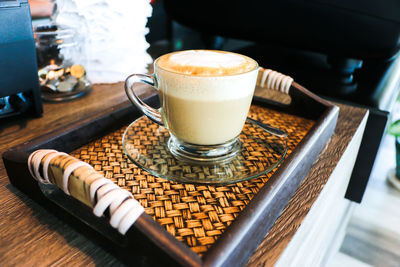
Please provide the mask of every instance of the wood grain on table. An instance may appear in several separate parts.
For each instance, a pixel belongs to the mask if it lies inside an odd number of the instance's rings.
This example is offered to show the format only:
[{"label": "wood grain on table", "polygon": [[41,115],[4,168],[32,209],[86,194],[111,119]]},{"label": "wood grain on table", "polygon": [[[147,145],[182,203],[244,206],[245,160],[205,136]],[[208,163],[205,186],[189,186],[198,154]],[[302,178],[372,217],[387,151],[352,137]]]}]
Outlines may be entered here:
[{"label": "wood grain on table", "polygon": [[[73,264],[77,266],[111,265],[115,266],[123,264],[111,255],[47,211],[10,185],[3,162],[0,162],[0,262],[2,266],[40,266]],[[344,105],[340,105],[341,109],[335,133],[330,142],[305,178],[300,187],[265,239],[249,261],[249,265],[273,265],[279,257],[293,236],[322,189],[365,115],[367,110]],[[121,103],[127,101],[122,83],[111,85],[94,85],[93,91],[83,98],[68,102],[44,104],[44,112],[42,118],[19,119],[15,118],[0,122],[0,149],[1,153],[12,147],[49,132],[55,129],[84,118]],[[257,91],[257,95],[264,94]]]}]

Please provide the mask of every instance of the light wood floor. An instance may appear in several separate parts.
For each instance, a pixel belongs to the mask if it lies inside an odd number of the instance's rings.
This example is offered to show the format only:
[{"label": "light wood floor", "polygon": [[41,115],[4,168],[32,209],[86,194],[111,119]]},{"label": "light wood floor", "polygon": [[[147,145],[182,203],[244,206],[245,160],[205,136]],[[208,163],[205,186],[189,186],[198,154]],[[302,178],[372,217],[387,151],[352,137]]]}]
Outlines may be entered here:
[{"label": "light wood floor", "polygon": [[328,264],[329,267],[339,267],[344,266],[357,267],[376,266],[383,267],[400,266],[400,191],[395,189],[387,183],[386,178],[388,171],[395,166],[395,156],[394,137],[387,135],[383,138],[365,195],[361,204],[355,204],[354,211],[350,220],[343,242],[339,251]]}]

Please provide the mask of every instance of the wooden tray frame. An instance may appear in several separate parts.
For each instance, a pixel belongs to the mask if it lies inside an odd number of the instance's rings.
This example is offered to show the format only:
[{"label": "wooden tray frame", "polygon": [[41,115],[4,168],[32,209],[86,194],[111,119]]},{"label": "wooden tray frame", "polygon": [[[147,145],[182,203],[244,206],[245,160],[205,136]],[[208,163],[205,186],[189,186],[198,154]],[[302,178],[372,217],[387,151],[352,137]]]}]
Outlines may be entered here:
[{"label": "wooden tray frame", "polygon": [[[339,108],[315,95],[294,81],[289,92],[292,101],[288,106],[254,96],[253,104],[264,106],[279,111],[315,120],[315,124],[293,151],[283,162],[269,180],[210,249],[201,258],[187,246],[175,238],[147,214],[143,214],[128,231],[124,236],[110,226],[107,218],[97,218],[88,206],[69,196],[53,185],[38,184],[31,176],[27,167],[27,160],[30,153],[38,149],[51,148],[68,153],[127,124],[142,115],[141,113],[127,102],[101,112],[92,117],[77,122],[12,148],[3,154],[3,159],[10,181],[13,185],[60,218],[73,226],[80,232],[97,242],[117,257],[126,263],[134,265],[150,265],[174,266],[178,265],[189,266],[241,266],[245,264],[268,232],[294,193],[333,133],[336,125]],[[153,95],[145,100],[150,105],[158,105],[158,97]]]}]

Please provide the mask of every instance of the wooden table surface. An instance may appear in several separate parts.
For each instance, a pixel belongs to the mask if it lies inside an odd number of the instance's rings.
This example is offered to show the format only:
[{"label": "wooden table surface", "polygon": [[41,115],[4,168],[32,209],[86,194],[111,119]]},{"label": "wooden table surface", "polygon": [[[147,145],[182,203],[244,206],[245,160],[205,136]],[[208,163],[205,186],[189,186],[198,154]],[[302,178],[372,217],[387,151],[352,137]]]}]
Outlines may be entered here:
[{"label": "wooden table surface", "polygon": [[[117,259],[94,243],[48,212],[25,195],[10,185],[2,160],[0,166],[0,266],[25,266],[72,265],[76,266],[113,265],[123,265]],[[293,236],[323,188],[367,112],[367,110],[339,104],[340,108],[339,117],[335,134],[309,172],[291,200],[266,237],[250,260],[249,265],[263,265],[270,266],[275,263]],[[69,102],[43,104],[44,112],[42,118],[14,119],[0,122],[0,149],[1,153],[16,145],[80,119],[128,100],[120,83],[113,85],[95,85],[93,90],[88,96]],[[262,91],[255,93],[262,96]],[[303,194],[305,189],[309,194]]]}]

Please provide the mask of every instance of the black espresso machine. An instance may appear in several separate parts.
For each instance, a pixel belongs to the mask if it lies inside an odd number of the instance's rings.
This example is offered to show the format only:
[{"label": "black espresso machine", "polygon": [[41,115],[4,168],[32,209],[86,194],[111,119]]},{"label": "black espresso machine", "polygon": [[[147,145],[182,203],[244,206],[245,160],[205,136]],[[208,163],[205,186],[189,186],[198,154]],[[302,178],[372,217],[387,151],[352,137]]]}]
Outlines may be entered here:
[{"label": "black espresso machine", "polygon": [[29,5],[27,0],[0,0],[0,119],[12,116],[19,115],[40,116],[42,113],[42,104],[38,76],[38,71],[31,17]]}]

